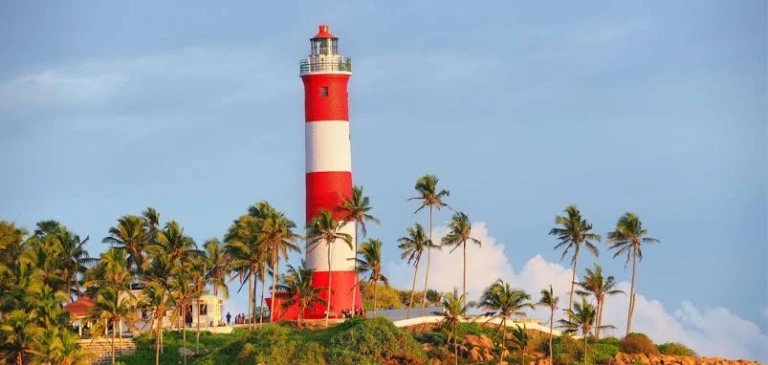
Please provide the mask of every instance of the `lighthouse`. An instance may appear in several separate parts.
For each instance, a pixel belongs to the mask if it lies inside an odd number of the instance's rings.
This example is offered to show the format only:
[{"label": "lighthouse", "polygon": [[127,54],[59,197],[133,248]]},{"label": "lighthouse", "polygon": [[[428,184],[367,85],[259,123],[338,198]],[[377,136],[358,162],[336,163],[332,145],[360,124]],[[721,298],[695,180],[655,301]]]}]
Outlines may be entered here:
[{"label": "lighthouse", "polygon": [[[305,115],[306,221],[311,221],[323,209],[330,211],[336,219],[341,219],[342,212],[337,209],[352,193],[350,129],[348,103],[348,84],[352,70],[351,59],[340,54],[338,48],[338,38],[331,34],[327,25],[320,25],[318,33],[310,40],[310,55],[300,62],[300,74],[304,87]],[[317,288],[327,288],[330,278],[332,291],[329,299],[325,290],[320,295],[331,303],[330,317],[339,317],[341,311],[362,308],[362,301],[354,269],[355,251],[342,241],[338,240],[332,244],[329,266],[326,242],[320,242],[305,250],[307,267],[314,270],[312,285]],[[305,318],[324,318],[325,305],[308,309]],[[341,231],[350,235],[354,243],[355,235],[354,222],[346,222]],[[356,305],[352,309],[353,290]]]}]

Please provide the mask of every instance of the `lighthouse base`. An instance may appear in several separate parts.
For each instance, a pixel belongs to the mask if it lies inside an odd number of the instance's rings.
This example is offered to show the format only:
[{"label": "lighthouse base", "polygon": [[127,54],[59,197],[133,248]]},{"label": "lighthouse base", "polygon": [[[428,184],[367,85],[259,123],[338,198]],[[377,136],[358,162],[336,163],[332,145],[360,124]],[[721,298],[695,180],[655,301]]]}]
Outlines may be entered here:
[{"label": "lighthouse base", "polygon": [[[358,286],[355,280],[357,276],[354,271],[336,271],[332,272],[315,272],[312,277],[312,284],[314,288],[319,288],[324,289],[317,295],[325,300],[329,297],[327,290],[330,278],[331,290],[330,309],[329,318],[344,318],[342,311],[347,311],[354,312],[355,309],[363,309],[362,298],[359,285]],[[283,300],[277,298],[273,306],[272,298],[265,298],[266,303],[273,314],[273,321],[288,320],[296,320],[298,317],[298,306],[294,305],[286,308],[282,305]],[[304,319],[324,319],[327,306],[327,302],[322,304],[318,304],[311,308],[306,309],[303,316]],[[355,294],[355,304],[353,308],[352,304],[353,290]]]}]

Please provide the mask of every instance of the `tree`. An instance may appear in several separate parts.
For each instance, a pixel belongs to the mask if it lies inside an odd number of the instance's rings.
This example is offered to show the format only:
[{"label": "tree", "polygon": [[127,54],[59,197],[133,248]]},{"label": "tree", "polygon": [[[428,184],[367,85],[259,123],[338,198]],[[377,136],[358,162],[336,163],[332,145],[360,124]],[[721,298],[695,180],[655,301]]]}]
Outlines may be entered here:
[{"label": "tree", "polygon": [[631,258],[632,262],[632,280],[630,293],[626,333],[630,334],[635,302],[635,289],[636,267],[638,261],[642,261],[643,254],[642,249],[643,244],[661,243],[659,239],[648,237],[648,231],[642,225],[642,223],[636,214],[627,212],[619,219],[617,223],[614,231],[608,233],[610,248],[616,250],[614,258],[622,254],[626,254],[627,258],[625,264],[625,269]]},{"label": "tree", "polygon": [[59,327],[48,327],[40,337],[38,354],[32,360],[32,364],[48,365],[52,364],[63,365],[90,365],[92,362],[92,353],[83,349],[80,347],[74,334],[67,330]]},{"label": "tree", "polygon": [[218,297],[220,290],[224,300],[229,298],[229,293],[226,279],[230,272],[230,258],[221,242],[216,238],[211,238],[204,243],[205,255],[207,259],[207,267],[206,278],[213,288],[213,294]]},{"label": "tree", "polygon": [[127,253],[127,259],[128,269],[135,269],[135,273],[141,273],[145,265],[145,253],[148,248],[150,240],[150,236],[147,230],[146,219],[135,215],[127,215],[118,219],[118,225],[109,229],[109,235],[102,240],[103,243],[110,244],[112,247],[122,249]]},{"label": "tree", "polygon": [[[247,214],[240,217],[231,224],[225,237],[225,252],[231,258],[230,267],[240,277],[240,287],[238,293],[248,280],[248,323],[253,323],[254,300],[256,296],[255,281],[259,277],[262,282],[262,298],[266,276],[265,272],[269,262],[269,256],[268,247],[261,238],[261,220]],[[258,323],[262,323],[261,311]]]},{"label": "tree", "polygon": [[586,270],[586,274],[581,282],[576,283],[581,289],[576,291],[577,294],[585,296],[591,295],[595,297],[597,308],[597,314],[595,334],[595,338],[599,340],[600,336],[600,328],[605,300],[606,295],[610,296],[620,294],[624,294],[623,290],[616,289],[617,283],[613,276],[603,277],[601,266],[596,263],[594,265],[594,271],[588,268]]},{"label": "tree", "polygon": [[287,275],[282,277],[281,283],[278,287],[278,298],[283,299],[282,308],[289,308],[295,305],[298,307],[297,327],[301,328],[302,325],[303,315],[307,308],[325,304],[327,302],[319,295],[325,288],[317,288],[312,286],[312,277],[314,270],[306,267],[306,261],[302,259],[301,264],[298,268],[289,265]]},{"label": "tree", "polygon": [[[449,190],[437,190],[437,184],[439,180],[436,175],[427,174],[417,180],[415,185],[415,189],[419,195],[408,200],[421,200],[421,205],[413,214],[417,213],[425,207],[429,207],[429,242],[435,242],[432,238],[433,230],[433,209],[439,209],[449,206],[442,200],[450,195]],[[428,284],[431,256],[431,248],[435,246],[426,247],[427,253],[427,261],[424,288],[425,293],[427,291]],[[422,303],[422,315],[424,315],[424,310],[426,306],[426,295]]]},{"label": "tree", "polygon": [[550,365],[553,365],[553,353],[552,344],[553,336],[554,318],[554,314],[558,307],[559,297],[555,296],[552,286],[550,285],[548,290],[543,288],[541,291],[541,297],[537,303],[537,305],[547,307],[550,311],[550,317],[549,321],[550,325],[549,340],[549,359]]},{"label": "tree", "polygon": [[448,226],[449,230],[448,234],[442,239],[442,246],[453,246],[453,249],[449,252],[451,253],[459,247],[463,248],[463,293],[466,298],[466,253],[467,241],[480,246],[482,242],[470,236],[472,227],[469,217],[464,212],[456,212],[453,216],[451,221]]},{"label": "tree", "polygon": [[577,263],[580,250],[583,244],[596,258],[598,255],[598,249],[591,241],[601,241],[600,235],[591,232],[592,228],[592,224],[582,217],[580,212],[574,204],[564,208],[565,216],[557,216],[555,219],[555,224],[560,226],[551,229],[549,235],[557,236],[559,242],[553,249],[559,249],[564,248],[561,260],[566,256],[572,247],[574,251],[571,259],[572,269],[572,277],[568,308],[572,308],[574,288],[576,281]]},{"label": "tree", "polygon": [[203,252],[203,256],[196,257],[190,265],[190,275],[192,295],[195,299],[197,307],[196,335],[195,354],[199,353],[200,326],[201,296],[207,292],[205,288],[207,283],[206,274],[208,270],[207,265],[208,259]]},{"label": "tree", "polygon": [[197,257],[201,256],[203,252],[198,249],[197,245],[193,239],[185,234],[182,226],[176,220],[172,220],[165,225],[162,231],[159,231],[156,238],[160,250],[172,264],[175,268],[179,269],[184,265],[188,264]]},{"label": "tree", "polygon": [[25,355],[34,355],[38,353],[36,344],[38,338],[44,331],[37,325],[33,314],[20,309],[16,309],[6,314],[0,324],[0,332],[4,341],[2,349],[2,353],[8,363],[15,360],[17,365],[21,365],[25,364]]},{"label": "tree", "polygon": [[[569,319],[562,319],[558,321],[564,329],[564,332],[571,334],[580,332],[583,337],[584,345],[584,364],[588,365],[588,355],[587,338],[592,332],[597,316],[596,308],[589,303],[586,298],[582,296],[581,303],[575,303],[573,309],[567,309],[566,311]],[[615,328],[611,325],[604,325],[603,328]]]},{"label": "tree", "polygon": [[[307,234],[308,244],[308,251],[311,251],[321,244],[325,244],[327,248],[328,270],[333,271],[331,259],[331,247],[338,240],[352,248],[352,239],[351,235],[341,232],[341,229],[344,223],[336,220],[329,210],[322,209],[317,216],[308,223],[308,230]],[[332,275],[328,276],[327,306],[325,316],[325,324],[328,328],[330,311],[332,286]]]},{"label": "tree", "polygon": [[[276,288],[279,275],[279,263],[281,254],[287,260],[288,251],[300,252],[300,248],[296,244],[300,236],[294,233],[293,230],[296,226],[294,222],[286,217],[284,213],[279,212],[264,201],[251,208],[248,213],[261,220],[261,242],[268,247],[271,252],[272,271],[273,275],[272,286],[272,298],[276,298]],[[270,321],[274,321],[273,315],[275,311],[273,309],[270,313]]]},{"label": "tree", "polygon": [[427,300],[430,305],[433,306],[440,305],[440,303],[442,299],[443,293],[437,291],[433,289],[428,289],[426,293]]},{"label": "tree", "polygon": [[374,317],[377,313],[377,283],[382,282],[388,287],[389,283],[388,278],[382,274],[381,249],[382,245],[381,241],[377,239],[370,239],[362,243],[357,256],[362,256],[362,258],[355,258],[357,274],[369,274],[367,282],[373,284],[373,305]]},{"label": "tree", "polygon": [[93,333],[104,333],[112,325],[111,348],[111,363],[115,364],[115,338],[117,333],[122,331],[121,325],[123,324],[133,329],[133,325],[137,318],[134,299],[129,295],[121,297],[121,291],[118,287],[112,286],[107,286],[101,288],[98,292],[95,305],[91,309],[91,316],[94,322]]},{"label": "tree", "polygon": [[[362,229],[363,235],[367,236],[366,222],[380,223],[378,219],[369,213],[372,209],[369,198],[363,194],[363,186],[353,186],[352,197],[345,197],[342,206],[336,208],[342,212],[341,220],[346,222],[351,221],[355,221],[355,237],[353,251],[358,252],[358,246],[359,228]],[[351,308],[355,309],[356,295],[357,290],[353,288],[352,297],[352,301]],[[358,287],[358,278],[356,274],[354,285]],[[357,267],[355,267],[355,272],[358,272]]]},{"label": "tree", "polygon": [[[517,315],[522,316],[526,314],[522,311],[525,308],[535,309],[533,305],[530,301],[530,296],[525,291],[513,288],[501,279],[499,279],[490,286],[486,288],[481,297],[479,306],[484,309],[492,312],[492,318],[499,317],[501,321],[497,330],[502,332],[501,341],[500,353],[503,354],[505,347],[506,330],[507,318],[513,315]],[[501,354],[499,360],[500,365],[503,360]]]},{"label": "tree", "polygon": [[434,313],[442,316],[440,323],[443,328],[449,330],[448,342],[450,342],[453,338],[455,364],[458,364],[458,328],[461,321],[467,319],[467,311],[476,305],[474,302],[467,303],[464,295],[459,296],[457,288],[454,288],[453,293],[449,293],[444,296],[441,305],[443,311]]},{"label": "tree", "polygon": [[163,283],[156,281],[148,283],[143,290],[143,297],[140,306],[143,308],[148,308],[152,310],[152,315],[156,328],[155,327],[156,335],[155,339],[156,355],[156,365],[159,365],[159,361],[162,344],[161,340],[163,319],[167,311],[169,306],[173,306],[172,299],[168,292],[168,288]]},{"label": "tree", "polygon": [[[179,321],[179,327],[182,333],[183,348],[187,347],[186,337],[187,329],[186,322],[187,318],[187,306],[197,295],[194,285],[192,276],[189,267],[185,266],[181,270],[177,271],[173,277],[169,282],[170,292],[173,301],[176,305],[173,315],[177,317]],[[183,357],[185,365],[187,356],[185,350]]]},{"label": "tree", "polygon": [[[519,349],[521,356],[521,365],[526,364],[525,360],[525,356],[527,352],[527,349],[530,343],[530,339],[527,332],[525,325],[522,327],[516,324],[516,328],[513,330],[511,340],[514,346]],[[500,364],[503,362],[500,360]]]},{"label": "tree", "polygon": [[407,318],[410,318],[411,309],[414,299],[415,287],[419,264],[424,251],[434,246],[432,243],[431,239],[427,238],[422,226],[418,222],[414,226],[407,229],[408,236],[405,236],[398,239],[399,245],[398,247],[402,250],[401,259],[407,259],[408,264],[414,263],[414,274],[411,292],[407,313]]},{"label": "tree", "polygon": [[80,294],[80,285],[78,275],[84,275],[88,266],[96,262],[97,260],[90,258],[88,253],[84,246],[90,240],[88,236],[81,240],[80,236],[73,233],[63,226],[56,233],[58,248],[59,264],[61,268],[62,276],[65,283],[65,291],[68,303],[72,301],[72,290],[79,298]]}]

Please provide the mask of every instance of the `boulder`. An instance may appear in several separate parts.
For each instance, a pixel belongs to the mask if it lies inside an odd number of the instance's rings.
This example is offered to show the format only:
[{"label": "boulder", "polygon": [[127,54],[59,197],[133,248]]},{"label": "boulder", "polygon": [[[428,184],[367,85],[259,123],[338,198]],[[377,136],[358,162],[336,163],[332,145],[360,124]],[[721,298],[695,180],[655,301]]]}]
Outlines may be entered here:
[{"label": "boulder", "polygon": [[478,347],[484,349],[494,349],[494,344],[488,337],[484,335],[467,335],[463,338],[470,346],[474,347]]},{"label": "boulder", "polygon": [[480,352],[477,348],[472,348],[469,352],[469,359],[475,362],[483,361],[483,358]]}]

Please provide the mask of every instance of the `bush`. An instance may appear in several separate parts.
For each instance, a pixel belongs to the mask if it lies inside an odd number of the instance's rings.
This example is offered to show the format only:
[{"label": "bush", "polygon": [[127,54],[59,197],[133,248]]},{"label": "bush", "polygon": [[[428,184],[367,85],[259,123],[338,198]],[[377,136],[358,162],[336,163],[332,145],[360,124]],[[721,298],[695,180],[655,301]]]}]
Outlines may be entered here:
[{"label": "bush", "polygon": [[597,342],[601,344],[613,345],[618,347],[620,343],[620,341],[618,338],[614,337],[605,337],[607,338],[602,338]]},{"label": "bush", "polygon": [[661,354],[669,355],[682,356],[697,356],[696,352],[691,349],[685,345],[680,343],[666,343],[656,346]]},{"label": "bush", "polygon": [[607,364],[613,358],[614,358],[619,349],[618,346],[619,345],[602,343],[599,342],[588,346],[588,362],[595,364]]},{"label": "bush", "polygon": [[431,343],[437,345],[443,345],[447,343],[447,334],[443,331],[433,331],[431,332],[427,332],[415,335],[414,334],[414,338],[420,343]]},{"label": "bush", "polygon": [[642,353],[643,354],[653,354],[658,355],[659,351],[647,335],[640,333],[629,333],[619,344],[620,350],[625,353],[636,354]]},{"label": "bush", "polygon": [[360,355],[374,363],[393,364],[422,364],[427,360],[422,347],[413,337],[397,328],[387,319],[379,317],[371,319],[357,319],[349,320],[338,326],[338,331],[329,339],[327,348],[334,350],[333,359],[329,359],[331,363],[347,363],[338,358],[341,355],[349,355],[355,363],[364,363],[350,354]]},{"label": "bush", "polygon": [[578,360],[583,358],[583,341],[576,340],[569,336],[562,336],[557,338],[553,339],[553,349],[554,357],[553,361],[555,365],[571,365],[579,362]]}]

